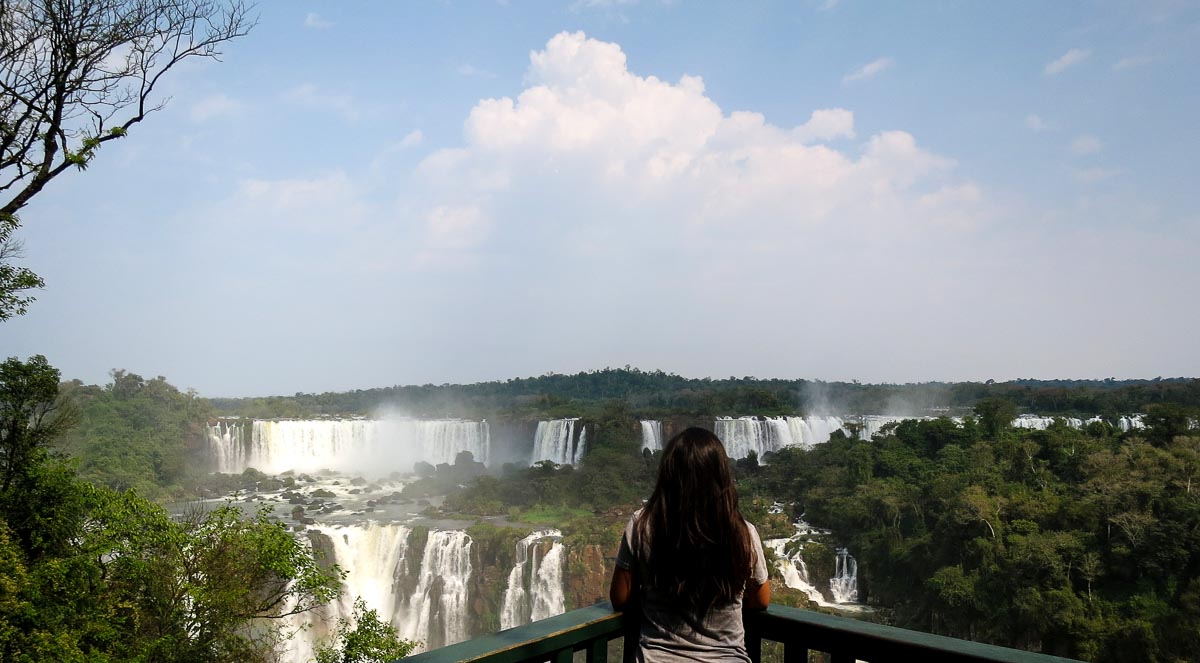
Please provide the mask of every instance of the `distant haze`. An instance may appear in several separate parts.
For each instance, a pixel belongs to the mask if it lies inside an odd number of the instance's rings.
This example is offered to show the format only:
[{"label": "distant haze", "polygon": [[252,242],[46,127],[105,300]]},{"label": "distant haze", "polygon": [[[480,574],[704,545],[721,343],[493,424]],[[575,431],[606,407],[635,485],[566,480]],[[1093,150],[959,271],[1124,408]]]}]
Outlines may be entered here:
[{"label": "distant haze", "polygon": [[454,3],[304,6],[269,2],[254,33],[229,48],[224,62],[185,67],[166,84],[171,103],[124,139],[105,145],[86,173],[65,173],[22,212],[26,262],[49,283],[28,315],[0,326],[2,355],[44,354],[68,377],[103,383],[110,368],[123,368],[215,396],[285,394],[425,383],[460,383],[630,365],[694,376],[745,376],[893,382],[1200,375],[1200,192],[1195,176],[1200,148],[1200,11],[1194,3],[1017,6],[790,2],[765,5],[569,2],[556,4]]}]

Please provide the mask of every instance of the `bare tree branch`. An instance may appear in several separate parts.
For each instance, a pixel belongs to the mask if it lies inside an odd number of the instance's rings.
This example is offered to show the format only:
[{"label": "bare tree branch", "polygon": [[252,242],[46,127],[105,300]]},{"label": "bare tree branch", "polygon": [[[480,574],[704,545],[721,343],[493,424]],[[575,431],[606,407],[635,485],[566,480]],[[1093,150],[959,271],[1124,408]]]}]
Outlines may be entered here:
[{"label": "bare tree branch", "polygon": [[103,143],[125,136],[130,128],[164,106],[165,100],[153,100],[155,88],[164,75],[188,58],[219,58],[223,44],[248,33],[256,22],[243,0],[0,0],[0,159],[0,191],[5,191],[8,199],[0,199],[0,223],[16,224],[16,214],[52,180],[70,167],[85,168]]}]

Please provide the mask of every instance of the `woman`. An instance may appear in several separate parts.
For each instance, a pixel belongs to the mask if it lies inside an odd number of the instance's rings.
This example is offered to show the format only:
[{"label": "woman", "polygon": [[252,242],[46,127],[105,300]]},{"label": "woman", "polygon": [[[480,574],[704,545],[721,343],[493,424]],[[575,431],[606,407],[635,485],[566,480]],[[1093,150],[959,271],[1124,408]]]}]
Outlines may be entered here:
[{"label": "woman", "polygon": [[622,538],[609,594],[616,611],[637,603],[642,617],[638,660],[651,662],[696,661],[749,661],[745,647],[741,608],[764,609],[769,604],[770,592],[763,549],[756,529],[741,516],[729,462],[722,443],[711,431],[691,427],[671,439],[663,452],[656,486],[647,504],[630,519]]}]

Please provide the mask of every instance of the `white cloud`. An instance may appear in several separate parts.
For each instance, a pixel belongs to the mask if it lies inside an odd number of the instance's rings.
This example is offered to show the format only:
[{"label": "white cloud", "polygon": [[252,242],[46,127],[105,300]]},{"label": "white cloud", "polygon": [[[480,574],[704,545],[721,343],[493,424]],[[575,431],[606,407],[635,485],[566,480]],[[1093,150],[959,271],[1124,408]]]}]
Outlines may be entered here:
[{"label": "white cloud", "polygon": [[855,138],[853,112],[840,108],[814,110],[811,115],[809,121],[792,130],[792,136],[801,142],[806,143],[832,140],[838,138]]},{"label": "white cloud", "polygon": [[819,5],[818,10],[821,11],[831,11],[837,7],[840,4],[841,0],[823,0],[823,2]]},{"label": "white cloud", "polygon": [[404,136],[399,143],[400,147],[405,148],[414,147],[422,143],[423,138],[423,133],[419,130],[413,130]]},{"label": "white cloud", "polygon": [[1118,60],[1112,67],[1114,71],[1123,71],[1140,67],[1147,65],[1153,62],[1154,58],[1147,56],[1129,56]]},{"label": "white cloud", "polygon": [[1056,75],[1071,67],[1079,64],[1087,60],[1091,54],[1091,50],[1072,48],[1058,58],[1046,64],[1043,71],[1044,75]]},{"label": "white cloud", "polygon": [[331,21],[325,19],[315,12],[310,12],[305,15],[304,25],[306,28],[315,29],[327,29],[333,27],[335,24]]},{"label": "white cloud", "polygon": [[351,121],[357,121],[361,116],[361,112],[357,103],[350,95],[343,93],[334,93],[322,89],[312,83],[304,83],[283,93],[285,99],[305,107],[332,111]]},{"label": "white cloud", "polygon": [[191,120],[195,122],[204,122],[215,117],[227,116],[235,114],[241,110],[241,104],[235,100],[224,94],[214,94],[201,99],[192,106],[189,113]]},{"label": "white cloud", "polygon": [[[465,122],[466,146],[431,153],[420,165],[423,187],[438,206],[478,205],[496,224],[488,241],[501,241],[510,232],[534,233],[539,243],[574,237],[568,251],[617,251],[624,230],[648,242],[657,240],[704,246],[722,240],[745,246],[746,250],[774,252],[789,244],[805,227],[867,226],[883,235],[946,219],[961,227],[978,220],[983,195],[978,187],[953,176],[954,161],[928,152],[906,131],[879,132],[857,148],[838,150],[829,141],[855,137],[853,112],[840,108],[814,110],[806,123],[789,128],[771,124],[761,113],[745,111],[724,112],[706,93],[702,78],[685,74],[676,83],[632,73],[619,45],[586,38],[583,33],[561,33],[531,55],[526,87],[518,96],[480,100]],[[755,244],[771,234],[778,233],[779,241]],[[507,211],[545,209],[546,214]]]},{"label": "white cloud", "polygon": [[1036,132],[1048,131],[1051,127],[1037,114],[1028,114],[1025,119],[1025,126],[1030,129]]},{"label": "white cloud", "polygon": [[1097,137],[1087,134],[1082,134],[1075,138],[1071,145],[1071,150],[1074,154],[1082,156],[1091,155],[1100,152],[1103,148],[1103,143]]},{"label": "white cloud", "polygon": [[477,246],[485,240],[490,228],[490,222],[481,209],[475,206],[454,207],[440,206],[433,209],[427,218],[427,231],[431,246],[440,249],[462,250]]},{"label": "white cloud", "polygon": [[863,66],[857,70],[843,77],[843,83],[848,83],[860,80],[872,78],[877,75],[891,68],[894,64],[893,58],[887,57],[882,57],[871,62]]}]

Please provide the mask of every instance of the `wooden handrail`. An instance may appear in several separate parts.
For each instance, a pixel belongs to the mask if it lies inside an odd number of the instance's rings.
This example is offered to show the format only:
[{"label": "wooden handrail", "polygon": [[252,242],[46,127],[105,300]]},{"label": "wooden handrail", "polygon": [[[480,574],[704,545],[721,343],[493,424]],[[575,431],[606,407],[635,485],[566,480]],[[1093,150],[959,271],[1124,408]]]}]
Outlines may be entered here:
[{"label": "wooden handrail", "polygon": [[[761,643],[765,640],[783,643],[785,663],[807,662],[809,650],[830,653],[834,663],[865,661],[880,662],[910,660],[934,663],[1079,663],[1069,659],[924,633],[784,606],[772,606],[765,611],[745,613],[747,651],[756,663],[761,660]],[[571,663],[575,651],[586,651],[588,663],[608,661],[608,642],[624,636],[626,659],[630,658],[637,644],[636,622],[622,613],[613,612],[610,603],[601,603],[528,624],[423,653],[405,660],[412,663],[443,663],[469,661],[484,663],[515,663],[552,660],[556,663]]]}]

